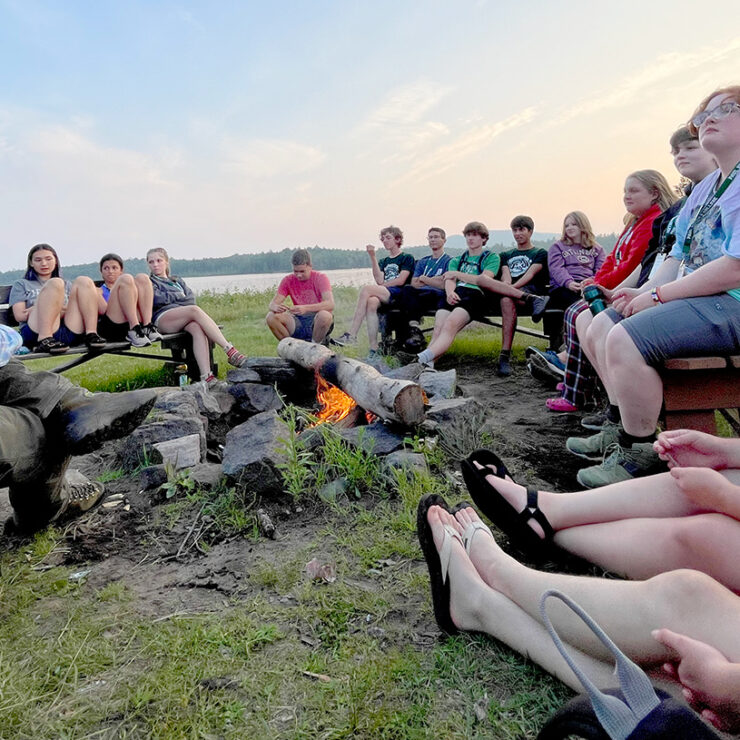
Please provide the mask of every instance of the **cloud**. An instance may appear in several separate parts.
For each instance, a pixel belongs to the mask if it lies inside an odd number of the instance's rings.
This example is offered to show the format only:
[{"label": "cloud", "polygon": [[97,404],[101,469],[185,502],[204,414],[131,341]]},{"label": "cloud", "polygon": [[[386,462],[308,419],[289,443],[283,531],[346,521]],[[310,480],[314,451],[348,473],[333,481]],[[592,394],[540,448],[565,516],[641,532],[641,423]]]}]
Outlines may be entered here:
[{"label": "cloud", "polygon": [[318,148],[287,140],[269,139],[255,139],[245,142],[239,142],[232,139],[225,141],[226,157],[224,164],[226,170],[242,173],[252,179],[262,179],[299,174],[320,166],[326,160],[326,154]]},{"label": "cloud", "polygon": [[525,125],[534,120],[537,114],[537,109],[534,105],[510,116],[504,120],[489,124],[478,126],[467,130],[450,143],[440,147],[423,157],[418,159],[408,172],[395,181],[398,185],[412,181],[420,181],[435,177],[457,165],[465,158],[488,147],[497,137],[506,132]]},{"label": "cloud", "polygon": [[693,52],[684,51],[661,55],[639,72],[625,78],[610,89],[597,92],[576,104],[563,110],[543,125],[542,129],[564,124],[575,118],[592,114],[602,110],[623,108],[633,103],[642,102],[646,99],[646,90],[667,84],[668,80],[687,75],[702,67],[710,66],[721,69],[727,66],[727,58],[740,53],[740,37],[719,48],[708,46]]}]

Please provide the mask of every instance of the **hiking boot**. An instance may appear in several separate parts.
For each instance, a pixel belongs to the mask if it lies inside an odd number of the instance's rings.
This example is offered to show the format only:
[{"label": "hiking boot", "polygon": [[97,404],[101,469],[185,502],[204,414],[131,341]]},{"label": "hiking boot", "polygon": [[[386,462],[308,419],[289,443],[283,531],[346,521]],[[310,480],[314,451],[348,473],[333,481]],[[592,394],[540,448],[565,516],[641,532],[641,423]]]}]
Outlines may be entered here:
[{"label": "hiking boot", "polygon": [[92,451],[108,440],[122,437],[129,433],[142,422],[156,401],[157,395],[156,391],[148,389],[116,393],[99,393],[93,394],[81,388],[75,388],[66,393],[57,407],[59,417],[51,421],[60,424],[63,438],[69,452],[74,455],[85,454]]},{"label": "hiking boot", "polygon": [[581,426],[586,429],[597,431],[601,430],[609,421],[605,409],[600,412],[584,416],[581,420]]},{"label": "hiking boot", "polygon": [[354,345],[358,342],[356,338],[347,332],[344,332],[343,334],[336,338],[332,340],[333,344],[340,346],[345,346]]},{"label": "hiking boot", "polygon": [[590,460],[602,460],[607,449],[612,445],[618,441],[620,426],[611,422],[607,422],[597,434],[585,438],[571,437],[566,440],[566,449],[577,456]]},{"label": "hiking boot", "polygon": [[534,296],[532,300],[532,316],[531,314],[532,321],[536,323],[540,321],[550,300],[549,296]]},{"label": "hiking boot", "polygon": [[143,347],[148,346],[152,343],[146,334],[140,323],[128,331],[126,339],[133,347]]},{"label": "hiking boot", "polygon": [[65,474],[62,486],[62,506],[51,522],[58,524],[80,515],[90,510],[101,502],[104,491],[102,483],[92,481],[75,469],[71,469]]},{"label": "hiking boot", "polygon": [[586,488],[595,488],[615,483],[664,472],[667,468],[653,448],[652,443],[642,443],[634,444],[629,448],[625,448],[616,443],[607,449],[604,461],[599,465],[585,468],[580,470],[577,475],[578,482]]},{"label": "hiking boot", "polygon": [[497,367],[497,375],[500,377],[508,377],[511,375],[512,371],[509,359],[509,357],[503,356],[499,356]]}]

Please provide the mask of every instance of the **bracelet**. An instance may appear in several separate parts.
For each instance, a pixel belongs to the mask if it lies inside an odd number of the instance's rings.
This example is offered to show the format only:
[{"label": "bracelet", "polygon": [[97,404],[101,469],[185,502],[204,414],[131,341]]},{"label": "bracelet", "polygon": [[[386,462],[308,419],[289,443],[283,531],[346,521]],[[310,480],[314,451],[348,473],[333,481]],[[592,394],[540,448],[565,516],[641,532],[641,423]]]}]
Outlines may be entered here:
[{"label": "bracelet", "polygon": [[663,302],[659,292],[659,287],[653,287],[650,292],[651,297],[654,303],[658,304],[662,304]]}]

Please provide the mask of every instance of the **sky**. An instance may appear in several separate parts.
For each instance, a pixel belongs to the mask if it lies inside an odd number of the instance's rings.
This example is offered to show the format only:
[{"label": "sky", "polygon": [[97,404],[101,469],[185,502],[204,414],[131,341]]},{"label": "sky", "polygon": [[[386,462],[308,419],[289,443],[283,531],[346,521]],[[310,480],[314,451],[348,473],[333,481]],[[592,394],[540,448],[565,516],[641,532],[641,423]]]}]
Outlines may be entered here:
[{"label": "sky", "polygon": [[173,2],[152,0],[0,0],[0,270],[22,268],[30,246],[43,241],[56,247],[63,265],[94,261],[107,251],[141,257],[151,246],[165,246],[173,257],[223,256],[306,246],[362,249],[388,223],[402,227],[407,244],[423,244],[429,225],[459,234],[467,221],[480,219],[492,229],[506,228],[514,214],[528,213],[542,232],[559,232],[567,211],[586,211],[597,233],[618,232],[624,212],[620,198],[625,177],[633,170],[653,167],[678,183],[667,144],[671,133],[689,118],[699,101],[717,86],[740,83],[740,1],[718,0],[705,5],[678,0],[566,1],[436,0],[346,0]]}]

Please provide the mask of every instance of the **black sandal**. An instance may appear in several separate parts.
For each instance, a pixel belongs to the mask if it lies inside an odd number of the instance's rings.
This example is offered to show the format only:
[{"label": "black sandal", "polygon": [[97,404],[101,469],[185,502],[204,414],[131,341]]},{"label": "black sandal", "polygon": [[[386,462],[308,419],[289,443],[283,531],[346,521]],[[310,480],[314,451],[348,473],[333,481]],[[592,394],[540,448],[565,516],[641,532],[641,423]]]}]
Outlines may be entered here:
[{"label": "black sandal", "polygon": [[90,332],[85,335],[85,343],[89,349],[101,349],[105,347],[107,343],[106,339],[94,332]]},{"label": "black sandal", "polygon": [[[525,553],[543,559],[552,549],[552,542],[555,532],[543,512],[539,509],[537,488],[526,486],[527,503],[522,511],[517,511],[485,477],[492,474],[500,478],[510,477],[505,466],[494,453],[487,451],[478,451],[461,463],[464,479],[473,500],[483,514],[508,536],[513,546]],[[544,538],[539,536],[528,524],[532,519],[542,526]],[[487,462],[496,466],[496,473],[474,467],[476,462],[485,466]]]},{"label": "black sandal", "polygon": [[69,349],[69,345],[57,340],[52,337],[47,337],[36,343],[34,348],[34,352],[41,353],[47,353],[53,355],[66,353]]},{"label": "black sandal", "polygon": [[[441,554],[436,548],[431,529],[427,517],[429,509],[433,506],[438,506],[449,511],[446,501],[440,496],[436,494],[430,494],[420,500],[417,510],[417,533],[423,554],[429,571],[432,600],[435,618],[440,629],[448,635],[458,634],[458,630],[452,621],[450,614],[450,593],[449,582],[446,577],[446,569],[442,563]],[[446,531],[445,537],[454,536],[461,541],[456,531],[452,536]]]}]

